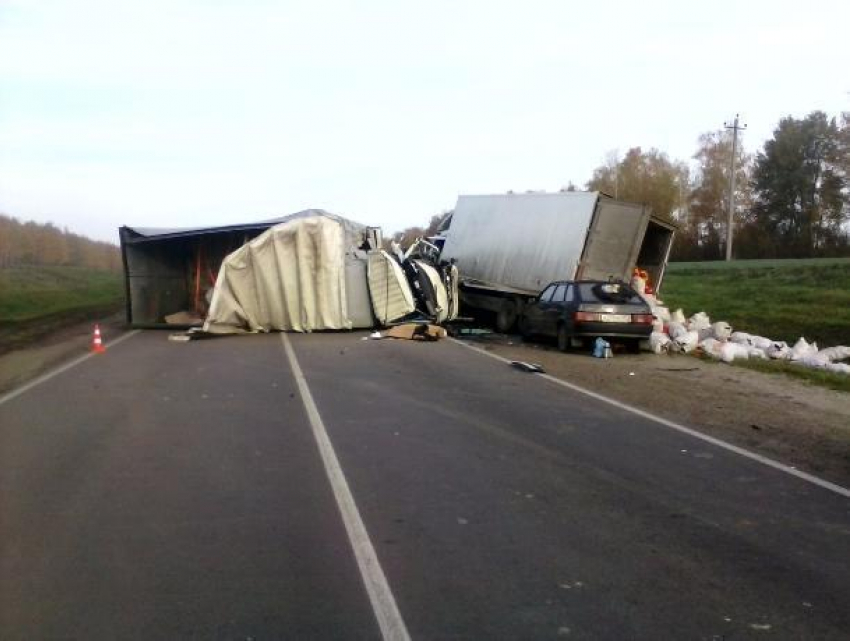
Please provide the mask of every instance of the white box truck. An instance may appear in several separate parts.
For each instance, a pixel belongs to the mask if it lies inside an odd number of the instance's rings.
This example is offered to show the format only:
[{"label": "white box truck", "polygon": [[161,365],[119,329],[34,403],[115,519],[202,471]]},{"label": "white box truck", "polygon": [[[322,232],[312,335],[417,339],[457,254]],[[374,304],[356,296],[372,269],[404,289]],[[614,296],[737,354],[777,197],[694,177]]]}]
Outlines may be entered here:
[{"label": "white box truck", "polygon": [[656,292],[661,284],[675,232],[675,224],[652,214],[646,206],[616,200],[600,192],[534,193],[460,196],[453,212],[444,222],[437,242],[441,245],[440,260],[456,262],[461,277],[461,301],[468,308],[487,310],[496,313],[496,329],[505,333],[512,328],[529,298],[537,295],[543,287],[554,280],[615,279],[630,282],[635,266],[646,271]]}]

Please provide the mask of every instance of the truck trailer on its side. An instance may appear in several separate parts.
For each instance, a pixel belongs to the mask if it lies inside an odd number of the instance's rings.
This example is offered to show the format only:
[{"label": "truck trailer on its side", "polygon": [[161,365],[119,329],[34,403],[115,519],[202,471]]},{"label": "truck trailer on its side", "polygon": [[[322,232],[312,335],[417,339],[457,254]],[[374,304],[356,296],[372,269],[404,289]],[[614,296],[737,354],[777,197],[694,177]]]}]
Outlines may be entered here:
[{"label": "truck trailer on its side", "polygon": [[456,261],[461,277],[461,301],[469,308],[486,310],[496,313],[496,328],[503,332],[509,331],[521,314],[527,301],[549,283],[556,280],[613,279],[629,282],[635,267],[646,271],[655,290],[660,288],[673,240],[676,225],[651,213],[646,206],[616,200],[600,192],[560,192],[493,195],[460,196],[456,206],[441,228],[441,261]]}]

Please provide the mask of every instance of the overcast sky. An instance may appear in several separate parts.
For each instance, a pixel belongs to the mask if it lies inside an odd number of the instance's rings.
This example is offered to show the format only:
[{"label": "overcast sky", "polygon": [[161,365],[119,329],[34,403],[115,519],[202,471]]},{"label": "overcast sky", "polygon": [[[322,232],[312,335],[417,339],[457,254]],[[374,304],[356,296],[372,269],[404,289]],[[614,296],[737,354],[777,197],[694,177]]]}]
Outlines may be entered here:
[{"label": "overcast sky", "polygon": [[559,189],[571,180],[581,186],[611,150],[657,147],[674,158],[689,159],[702,132],[720,128],[738,112],[748,125],[743,144],[752,152],[760,147],[784,115],[802,116],[818,108],[833,116],[850,109],[850,2],[655,2],[481,1],[186,1],[0,0],[0,213],[55,224],[98,239],[117,242],[117,226],[199,226],[259,220],[320,207],[390,232],[419,223],[454,205],[458,194]]}]

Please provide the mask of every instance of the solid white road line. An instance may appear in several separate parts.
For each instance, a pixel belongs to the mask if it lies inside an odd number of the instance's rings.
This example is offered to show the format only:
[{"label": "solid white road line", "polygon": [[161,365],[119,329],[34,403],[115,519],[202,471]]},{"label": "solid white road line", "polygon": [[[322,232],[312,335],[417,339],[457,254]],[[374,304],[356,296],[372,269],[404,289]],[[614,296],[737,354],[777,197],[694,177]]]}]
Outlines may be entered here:
[{"label": "solid white road line", "polygon": [[[66,371],[95,356],[102,358],[105,356],[93,352],[89,352],[43,375],[38,377],[18,388],[0,396],[0,405],[10,400]],[[139,333],[141,330],[133,330],[118,337],[105,345],[107,349],[124,341]]]},{"label": "solid white road line", "polygon": [[[850,498],[850,489],[843,487],[756,453],[726,442],[675,422],[658,416],[635,407],[546,374],[537,374],[536,376],[561,386],[591,397],[603,402],[635,414],[696,438],[753,460],[848,498]],[[510,360],[456,339],[450,339],[458,344],[484,355],[509,364]]]},{"label": "solid white road line", "polygon": [[363,580],[383,637],[384,641],[409,641],[409,635],[363,522],[309,388],[286,332],[281,333],[283,344],[329,480],[349,538]]}]

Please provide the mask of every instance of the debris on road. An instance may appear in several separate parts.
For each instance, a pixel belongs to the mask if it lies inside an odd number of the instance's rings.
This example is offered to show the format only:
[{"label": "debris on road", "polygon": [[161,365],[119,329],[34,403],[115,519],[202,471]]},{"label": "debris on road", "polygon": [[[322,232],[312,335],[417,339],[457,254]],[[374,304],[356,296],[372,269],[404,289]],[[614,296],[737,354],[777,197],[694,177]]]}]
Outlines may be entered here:
[{"label": "debris on road", "polygon": [[510,365],[518,369],[531,373],[545,373],[544,369],[541,365],[534,363],[530,363],[522,361],[510,361]]},{"label": "debris on road", "polygon": [[411,340],[436,341],[446,337],[447,333],[445,329],[439,326],[425,323],[405,323],[407,324],[397,325],[390,328],[385,332],[385,336],[391,338]]}]

